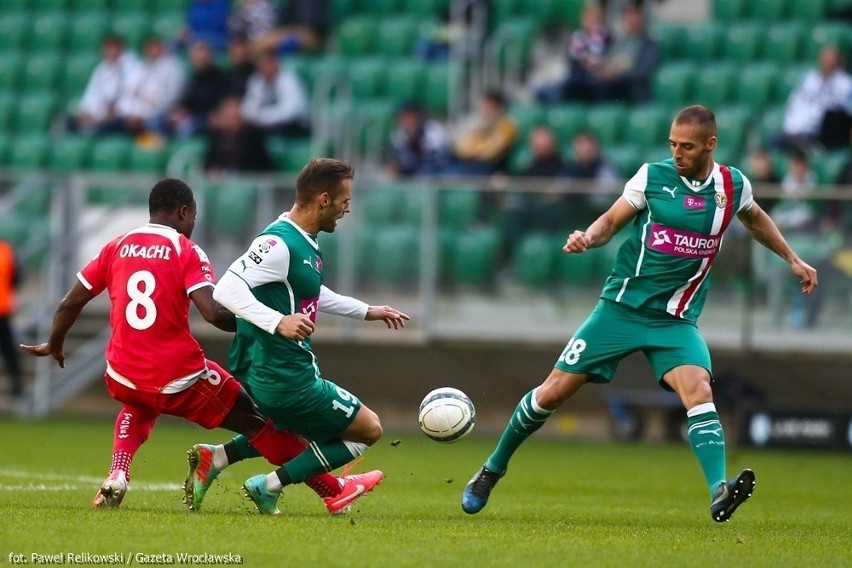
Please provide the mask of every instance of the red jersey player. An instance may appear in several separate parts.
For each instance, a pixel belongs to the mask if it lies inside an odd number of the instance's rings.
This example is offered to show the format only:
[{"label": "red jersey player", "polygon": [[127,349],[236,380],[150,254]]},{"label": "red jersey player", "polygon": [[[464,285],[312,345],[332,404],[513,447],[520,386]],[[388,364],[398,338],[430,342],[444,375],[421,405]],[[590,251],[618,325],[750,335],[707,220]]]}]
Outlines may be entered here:
[{"label": "red jersey player", "polygon": [[[118,508],[129,485],[131,460],[149,435],[159,414],[177,415],[208,429],[223,427],[244,435],[267,460],[279,466],[304,450],[306,442],[289,433],[276,431],[271,421],[262,416],[240,383],[215,362],[206,359],[198,342],[191,334],[187,315],[191,299],[205,320],[226,331],[235,331],[235,317],[212,299],[215,276],[204,251],[190,239],[196,219],[196,206],[191,189],[181,180],[163,179],[154,186],[149,195],[150,222],[112,240],[77,274],[77,281],[58,306],[48,342],[33,346],[21,345],[22,350],[37,356],[51,356],[64,368],[64,339],[86,304],[106,289],[112,304],[110,319],[112,331],[105,353],[107,363],[105,381],[110,396],[123,404],[115,423],[112,467],[94,499],[93,507]],[[307,484],[324,498],[330,513],[341,512],[334,505],[343,494],[360,490],[346,479],[324,474],[311,479]],[[185,502],[195,511],[192,484],[186,487]],[[197,459],[214,457],[196,455],[192,468],[203,466]]]}]

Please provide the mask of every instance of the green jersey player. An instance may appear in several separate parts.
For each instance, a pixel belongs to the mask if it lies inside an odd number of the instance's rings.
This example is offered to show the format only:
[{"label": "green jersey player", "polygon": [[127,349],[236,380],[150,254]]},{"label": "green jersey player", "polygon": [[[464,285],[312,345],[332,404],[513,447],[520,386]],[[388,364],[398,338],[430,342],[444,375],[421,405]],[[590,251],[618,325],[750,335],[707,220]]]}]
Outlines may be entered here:
[{"label": "green jersey player", "polygon": [[545,382],[522,397],[494,452],[466,486],[461,500],[464,512],[477,514],[486,504],[493,487],[506,472],[510,458],[523,441],[542,426],[552,412],[587,382],[610,383],[620,360],[633,352],[642,351],[650,362],[661,386],[677,393],[686,409],[689,441],[699,461],[710,493],[712,518],[717,522],[728,521],[739,505],[752,495],[755,475],[748,469],[726,482],[725,443],[723,430],[712,398],[710,354],[696,326],[709,287],[708,275],[720,248],[724,232],[735,215],[756,241],[785,259],[807,295],[817,286],[817,272],[794,253],[768,215],[753,199],[750,182],[738,169],[715,163],[712,153],[717,144],[715,115],[708,109],[698,105],[684,108],[674,117],[669,136],[672,159],[643,165],[626,184],[622,196],[586,230],[570,233],[563,250],[571,255],[604,245],[630,223],[630,236],[621,246],[594,310],[569,341]]},{"label": "green jersey player", "polygon": [[[269,475],[256,475],[245,482],[244,489],[262,514],[278,514],[277,501],[284,486],[301,482],[349,463],[359,456],[383,434],[379,418],[354,395],[323,377],[310,344],[318,310],[364,320],[382,320],[390,328],[398,329],[404,326],[407,315],[389,306],[370,306],[357,299],[337,294],[323,285],[323,260],[316,238],[319,231],[334,232],[337,223],[350,209],[353,169],[347,162],[330,159],[314,159],[304,167],[296,180],[296,200],[293,208],[263,230],[246,252],[233,263],[217,284],[214,296],[221,304],[238,316],[237,331],[230,353],[230,366],[240,372],[240,378],[263,414],[272,419],[278,429],[297,433],[309,441],[308,447],[300,454]],[[224,446],[216,446],[212,453],[217,472],[236,461],[260,455],[240,436]],[[383,474],[378,470],[357,478],[335,502],[331,512],[341,512],[346,505],[381,481]]]}]

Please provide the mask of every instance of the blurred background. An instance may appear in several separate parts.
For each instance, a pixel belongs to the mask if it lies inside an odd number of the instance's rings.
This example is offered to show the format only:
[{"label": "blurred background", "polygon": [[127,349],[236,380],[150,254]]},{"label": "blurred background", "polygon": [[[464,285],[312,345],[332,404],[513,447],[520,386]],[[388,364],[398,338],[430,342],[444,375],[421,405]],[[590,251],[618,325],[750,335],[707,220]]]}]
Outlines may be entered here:
[{"label": "blurred background", "polygon": [[[81,267],[107,240],[147,220],[147,191],[166,175],[188,180],[200,205],[195,235],[220,275],[257,232],[293,203],[295,175],[312,155],[351,160],[357,169],[352,211],[333,234],[320,235],[328,286],[341,293],[404,309],[413,319],[402,333],[323,315],[314,343],[327,376],[355,392],[382,416],[387,429],[415,430],[418,401],[432,388],[451,385],[467,391],[479,410],[478,434],[496,432],[519,397],[546,375],[568,338],[593,306],[619,243],[571,257],[560,252],[569,231],[585,227],[610,205],[639,165],[669,157],[667,134],[673,114],[694,102],[714,109],[719,125],[717,161],[740,168],[751,178],[756,196],[804,259],[819,269],[819,293],[803,298],[784,263],[751,241],[737,223],[728,231],[700,326],[713,351],[717,405],[735,421],[735,435],[742,443],[852,449],[852,338],[852,79],[848,73],[852,44],[852,0],[534,0],[0,0],[0,236],[15,253],[18,288],[0,284],[0,317],[9,323],[13,343],[45,341],[57,303]],[[40,419],[55,413],[108,416],[116,409],[100,385],[109,305],[100,297],[84,313],[68,342],[68,369],[9,355],[0,390],[0,413]],[[677,400],[659,389],[644,358],[630,357],[610,387],[588,387],[546,427],[551,435],[604,439],[668,440],[679,437],[684,415]],[[193,317],[193,327],[211,358],[224,362],[229,337]]]}]

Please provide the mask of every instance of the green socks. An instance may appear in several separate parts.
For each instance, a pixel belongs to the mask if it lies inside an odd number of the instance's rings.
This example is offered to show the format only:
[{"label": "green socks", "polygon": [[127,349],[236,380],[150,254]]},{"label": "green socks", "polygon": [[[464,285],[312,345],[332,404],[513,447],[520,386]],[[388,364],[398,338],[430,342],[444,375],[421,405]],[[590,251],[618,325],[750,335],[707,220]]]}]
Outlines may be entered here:
[{"label": "green socks", "polygon": [[714,488],[721,482],[725,482],[726,463],[725,452],[725,436],[714,403],[704,403],[694,407],[687,412],[688,430],[688,438],[691,446],[701,466],[712,498]]},{"label": "green socks", "polygon": [[494,451],[485,463],[485,467],[492,472],[503,474],[507,469],[509,460],[520,445],[533,433],[541,427],[553,411],[543,409],[536,403],[535,394],[537,389],[533,389],[522,398],[516,408]]},{"label": "green socks", "polygon": [[329,472],[350,462],[365,452],[367,448],[366,444],[337,439],[319,443],[313,442],[300,454],[286,463],[282,467],[291,483],[299,483],[320,474]]}]

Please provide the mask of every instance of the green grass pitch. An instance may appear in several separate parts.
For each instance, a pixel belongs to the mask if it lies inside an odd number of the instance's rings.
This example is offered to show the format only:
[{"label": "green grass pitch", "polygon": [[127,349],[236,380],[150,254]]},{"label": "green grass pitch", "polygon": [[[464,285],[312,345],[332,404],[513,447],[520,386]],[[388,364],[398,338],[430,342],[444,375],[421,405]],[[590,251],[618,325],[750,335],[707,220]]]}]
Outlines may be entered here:
[{"label": "green grass pitch", "polygon": [[186,470],[185,451],[193,442],[221,442],[231,437],[224,431],[209,432],[165,418],[136,457],[131,488],[120,511],[91,510],[90,502],[110,463],[111,423],[99,421],[0,422],[0,564],[8,565],[20,555],[32,565],[32,554],[120,554],[133,566],[160,553],[179,564],[178,554],[238,554],[246,566],[304,567],[309,566],[395,567],[566,566],[745,566],[852,566],[852,460],[848,454],[740,449],[729,452],[729,472],[752,466],[758,479],[755,495],[727,524],[712,523],[700,470],[686,445],[612,445],[532,439],[517,453],[508,476],[497,486],[488,507],[475,517],[462,513],[459,502],[463,486],[485,458],[495,439],[471,436],[455,444],[442,445],[418,436],[396,436],[391,432],[367,453],[358,470],[382,468],[388,476],[375,492],[359,501],[347,517],[329,517],[319,499],[302,486],[287,488],[281,502],[283,517],[260,517],[239,490],[246,476],[272,470],[262,459],[236,465],[224,473],[208,495],[203,513],[190,514],[182,506],[180,485]]}]

